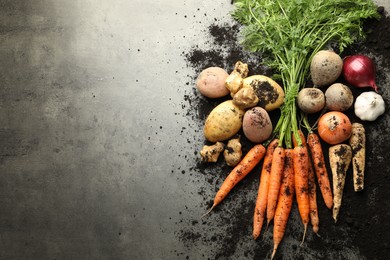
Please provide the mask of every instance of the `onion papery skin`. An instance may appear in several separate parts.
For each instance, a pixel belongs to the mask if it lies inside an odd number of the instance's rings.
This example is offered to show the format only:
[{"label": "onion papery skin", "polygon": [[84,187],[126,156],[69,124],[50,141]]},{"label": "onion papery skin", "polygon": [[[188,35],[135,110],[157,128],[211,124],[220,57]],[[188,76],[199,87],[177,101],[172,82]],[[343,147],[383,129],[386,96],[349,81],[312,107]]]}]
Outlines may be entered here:
[{"label": "onion papery skin", "polygon": [[343,76],[346,81],[353,86],[361,88],[366,87],[372,87],[377,93],[378,88],[375,82],[375,78],[376,70],[375,65],[371,58],[364,55],[351,55],[353,56],[348,56],[344,58],[343,63]]}]

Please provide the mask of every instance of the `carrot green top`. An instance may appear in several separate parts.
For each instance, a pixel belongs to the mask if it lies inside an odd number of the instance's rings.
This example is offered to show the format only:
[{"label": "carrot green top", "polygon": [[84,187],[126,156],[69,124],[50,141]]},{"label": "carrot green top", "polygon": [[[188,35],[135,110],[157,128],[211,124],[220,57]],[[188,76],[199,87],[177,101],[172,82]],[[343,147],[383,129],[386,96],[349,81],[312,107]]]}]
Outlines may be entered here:
[{"label": "carrot green top", "polygon": [[281,145],[285,144],[287,148],[292,147],[291,140],[291,131],[299,142],[297,111],[295,99],[299,91],[304,85],[309,75],[310,62],[314,54],[326,46],[337,46],[340,52],[346,47],[364,35],[362,23],[364,19],[378,17],[377,8],[371,0],[235,0],[235,9],[232,13],[233,17],[244,26],[242,44],[250,51],[263,53],[264,63],[278,72],[286,94],[284,104],[281,108],[281,116],[274,129],[274,136],[278,136]]}]

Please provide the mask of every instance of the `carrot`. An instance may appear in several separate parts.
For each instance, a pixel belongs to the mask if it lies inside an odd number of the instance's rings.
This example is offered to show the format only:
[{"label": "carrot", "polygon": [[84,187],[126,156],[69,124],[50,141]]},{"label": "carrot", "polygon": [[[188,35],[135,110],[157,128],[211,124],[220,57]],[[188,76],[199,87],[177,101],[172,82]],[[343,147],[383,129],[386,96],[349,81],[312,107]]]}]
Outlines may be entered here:
[{"label": "carrot", "polygon": [[283,171],[285,158],[285,152],[283,147],[279,146],[275,148],[272,159],[271,171],[270,176],[268,193],[267,204],[267,227],[274,216],[277,203],[278,196],[280,188]]},{"label": "carrot", "polygon": [[319,227],[319,223],[318,208],[317,204],[316,187],[313,166],[311,161],[309,157],[308,179],[309,199],[310,219],[313,228],[313,232],[318,235]]},{"label": "carrot", "polygon": [[267,204],[268,192],[270,175],[273,155],[274,151],[277,146],[279,141],[278,139],[275,139],[268,145],[266,154],[264,158],[261,173],[260,181],[256,203],[254,212],[253,231],[253,236],[255,240],[259,237],[263,224],[265,216],[265,212]]},{"label": "carrot", "polygon": [[356,192],[360,191],[364,189],[364,182],[365,160],[365,145],[366,143],[365,130],[363,125],[359,123],[352,123],[352,134],[350,138],[349,143],[352,149],[352,157],[353,175],[354,191]]},{"label": "carrot", "polygon": [[333,197],[330,183],[328,173],[326,167],[324,156],[320,140],[317,134],[313,132],[308,134],[307,141],[308,146],[310,150],[317,179],[318,183],[320,189],[325,203],[328,208],[331,209],[333,205]]},{"label": "carrot", "polygon": [[301,244],[303,244],[305,238],[307,227],[309,220],[309,211],[310,213],[308,190],[308,168],[309,164],[308,163],[309,157],[307,147],[303,146],[296,146],[294,149],[294,168],[295,190],[298,207],[301,218],[304,225],[304,231],[303,238]]},{"label": "carrot", "polygon": [[[298,134],[300,138],[301,142],[302,147],[303,146],[306,146],[307,145],[305,136],[304,135],[302,131],[300,130],[298,130]],[[296,140],[294,133],[292,137],[294,147],[295,147],[299,146],[299,143],[297,139]]]},{"label": "carrot", "polygon": [[272,254],[271,259],[273,258],[279,245],[283,238],[292,206],[293,202],[294,190],[294,177],[293,154],[294,154],[292,149],[285,149],[285,156],[284,167],[281,186],[277,205],[275,213],[274,224],[273,236],[274,246]]},{"label": "carrot", "polygon": [[251,172],[253,168],[257,165],[264,156],[266,151],[263,145],[257,144],[249,150],[245,156],[233,170],[231,171],[222,184],[216,195],[212,206],[205,214],[201,216],[201,218],[205,216],[211,212],[218,204],[222,202],[227,195],[235,186],[239,182],[247,175]]},{"label": "carrot", "polygon": [[[319,227],[318,207],[317,206],[316,187],[312,162],[310,158],[310,154],[309,153],[308,164],[308,187],[309,205],[310,213],[309,213],[311,224],[312,224],[314,233],[318,235]],[[302,131],[298,129],[298,133],[301,140],[303,146],[307,147],[307,142],[305,137]],[[298,144],[297,140],[293,137],[294,148],[298,146]]]},{"label": "carrot", "polygon": [[329,148],[329,155],[330,167],[332,172],[333,178],[333,190],[334,196],[333,217],[336,223],[337,221],[340,209],[342,202],[342,198],[345,181],[346,174],[352,159],[352,150],[350,146],[345,144],[339,144]]}]

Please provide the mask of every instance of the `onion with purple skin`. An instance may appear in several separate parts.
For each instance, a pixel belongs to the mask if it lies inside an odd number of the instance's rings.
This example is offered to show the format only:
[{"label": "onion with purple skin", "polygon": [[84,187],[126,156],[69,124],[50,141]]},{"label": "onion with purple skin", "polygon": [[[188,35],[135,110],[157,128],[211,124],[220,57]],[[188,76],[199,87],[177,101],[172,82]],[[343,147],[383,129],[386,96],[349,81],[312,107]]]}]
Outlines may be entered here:
[{"label": "onion with purple skin", "polygon": [[364,55],[351,55],[353,56],[348,56],[344,58],[343,71],[343,75],[346,81],[352,85],[359,88],[366,87],[372,87],[378,93],[378,88],[375,82],[375,75],[376,71],[374,62],[368,57]]}]

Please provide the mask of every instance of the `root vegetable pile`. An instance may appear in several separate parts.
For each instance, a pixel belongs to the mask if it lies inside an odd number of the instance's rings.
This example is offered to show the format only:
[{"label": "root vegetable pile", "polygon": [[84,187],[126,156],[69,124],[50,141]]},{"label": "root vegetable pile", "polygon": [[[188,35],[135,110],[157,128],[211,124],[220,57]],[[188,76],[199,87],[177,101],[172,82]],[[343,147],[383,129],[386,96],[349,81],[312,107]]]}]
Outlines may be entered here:
[{"label": "root vegetable pile", "polygon": [[[231,96],[212,110],[205,122],[204,132],[207,149],[214,149],[211,143],[218,143],[218,154],[233,142],[239,149],[238,154],[233,161],[225,161],[229,166],[234,167],[217,192],[212,206],[202,217],[208,214],[221,203],[231,190],[263,160],[260,172],[260,182],[255,203],[252,238],[258,239],[265,222],[268,228],[273,222],[274,244],[271,259],[277,254],[277,249],[285,233],[289,215],[295,197],[302,223],[302,242],[303,244],[310,223],[315,234],[319,235],[320,225],[316,194],[317,184],[326,207],[333,210],[332,216],[336,222],[339,218],[342,206],[343,189],[349,167],[352,162],[354,188],[356,192],[363,190],[364,186],[365,154],[365,130],[362,122],[355,122],[346,113],[356,107],[355,99],[350,88],[354,86],[362,87],[362,85],[337,82],[345,74],[342,57],[335,50],[325,50],[325,46],[339,46],[339,52],[363,35],[362,23],[364,19],[378,17],[377,8],[371,1],[361,0],[236,0],[232,16],[243,25],[243,46],[251,51],[263,53],[264,64],[279,73],[272,79],[263,75],[249,75],[250,67],[243,61],[237,61],[230,75],[224,74],[226,89],[222,91],[214,85],[203,84],[199,91],[206,94],[207,99],[222,95]],[[252,148],[241,158],[240,132],[242,137],[253,144]],[[359,113],[370,112],[373,107],[361,100],[358,107]],[[323,144],[330,145],[328,159],[323,154]],[[279,117],[274,127],[270,118]],[[216,159],[202,161],[213,162],[221,161],[216,154]],[[373,120],[385,112],[381,110]],[[226,159],[229,152],[226,148],[224,154]],[[214,67],[213,71],[225,71]],[[370,78],[373,72],[367,69]],[[327,175],[329,166],[331,175]]]}]

